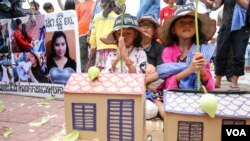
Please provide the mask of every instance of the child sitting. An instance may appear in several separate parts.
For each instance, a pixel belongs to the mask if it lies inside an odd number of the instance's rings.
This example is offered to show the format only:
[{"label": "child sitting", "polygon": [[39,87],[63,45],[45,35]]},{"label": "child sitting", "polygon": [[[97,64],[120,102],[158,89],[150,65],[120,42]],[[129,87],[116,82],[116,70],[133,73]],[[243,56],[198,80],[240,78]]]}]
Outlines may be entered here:
[{"label": "child sitting", "polygon": [[[115,22],[113,30],[107,36],[103,38],[101,38],[101,41],[106,44],[113,44],[117,45],[117,50],[113,51],[108,54],[106,64],[102,72],[111,73],[115,72],[122,73],[145,73],[146,71],[146,66],[147,58],[146,54],[141,46],[142,33],[138,26],[138,24],[137,19],[129,14],[119,15],[115,20]],[[122,25],[123,18],[124,20],[123,24]]]},{"label": "child sitting", "polygon": [[[157,89],[159,91],[163,90],[165,87],[167,90],[180,88],[181,89],[197,89],[197,76],[196,71],[199,70],[200,72],[201,83],[209,90],[215,90],[215,85],[210,71],[210,67],[209,63],[214,51],[214,47],[206,43],[211,39],[214,34],[216,30],[216,24],[215,20],[210,19],[206,14],[198,14],[198,25],[199,33],[196,33],[195,28],[195,17],[194,19],[195,11],[195,7],[191,4],[187,4],[189,5],[184,5],[177,8],[173,16],[172,16],[167,20],[164,23],[160,31],[160,36],[163,42],[166,46],[162,54],[162,57],[164,64],[157,66],[157,70],[159,77],[165,80]],[[196,34],[199,34],[200,46],[200,52],[196,52]]]}]

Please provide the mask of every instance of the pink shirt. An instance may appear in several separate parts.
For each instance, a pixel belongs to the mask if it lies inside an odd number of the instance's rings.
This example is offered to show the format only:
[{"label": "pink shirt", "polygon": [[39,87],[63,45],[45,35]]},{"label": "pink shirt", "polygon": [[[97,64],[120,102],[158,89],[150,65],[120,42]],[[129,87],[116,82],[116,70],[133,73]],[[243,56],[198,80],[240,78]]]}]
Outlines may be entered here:
[{"label": "pink shirt", "polygon": [[[182,53],[182,52],[179,47],[175,44],[172,46],[167,47],[163,50],[162,54],[162,58],[164,63],[178,62],[178,58]],[[178,88],[178,84],[176,79],[176,75],[171,75],[170,77],[166,78],[165,83],[165,87],[167,90],[172,89],[176,89]],[[215,88],[214,80],[213,79],[210,70],[210,64],[208,63],[206,67],[206,72],[209,76],[209,79],[206,85],[205,86],[207,90],[214,90]]]}]

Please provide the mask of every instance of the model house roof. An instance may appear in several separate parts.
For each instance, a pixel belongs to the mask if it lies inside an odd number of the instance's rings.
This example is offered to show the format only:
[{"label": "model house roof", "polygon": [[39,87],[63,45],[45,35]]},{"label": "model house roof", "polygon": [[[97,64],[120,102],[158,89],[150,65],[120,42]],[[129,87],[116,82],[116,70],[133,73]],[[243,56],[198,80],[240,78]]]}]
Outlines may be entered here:
[{"label": "model house roof", "polygon": [[76,74],[72,74],[67,83],[64,89],[64,92],[73,93],[85,93],[89,94],[93,93],[98,94],[140,94],[140,95],[145,93],[145,75],[143,74],[122,74],[114,73],[104,74],[100,74],[100,75],[96,80],[92,81],[88,78],[88,74],[86,73],[74,73]]},{"label": "model house roof", "polygon": [[[164,111],[167,112],[183,114],[198,115],[204,115],[205,113],[201,110],[199,102],[202,95],[202,94],[187,93],[179,92],[168,91],[164,91]],[[217,97],[218,104],[216,114],[216,116],[224,117],[237,118],[250,118],[250,94],[215,94],[216,99]]]}]

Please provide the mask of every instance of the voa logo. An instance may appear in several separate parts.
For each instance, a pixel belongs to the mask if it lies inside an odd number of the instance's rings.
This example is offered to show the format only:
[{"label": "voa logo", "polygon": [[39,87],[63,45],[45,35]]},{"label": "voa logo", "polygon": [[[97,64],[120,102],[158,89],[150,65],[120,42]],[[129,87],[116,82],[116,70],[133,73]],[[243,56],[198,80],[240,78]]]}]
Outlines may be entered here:
[{"label": "voa logo", "polygon": [[229,136],[233,135],[231,136],[246,136],[246,133],[244,129],[226,129],[227,135]]}]

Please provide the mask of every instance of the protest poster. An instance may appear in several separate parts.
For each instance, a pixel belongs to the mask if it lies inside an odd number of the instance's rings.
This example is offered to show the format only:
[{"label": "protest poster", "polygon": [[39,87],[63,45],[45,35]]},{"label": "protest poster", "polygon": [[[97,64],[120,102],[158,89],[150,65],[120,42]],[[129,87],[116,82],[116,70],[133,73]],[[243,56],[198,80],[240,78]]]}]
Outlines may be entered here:
[{"label": "protest poster", "polygon": [[78,34],[78,25],[76,13],[72,10],[64,11],[58,13],[51,13],[47,14],[33,15],[11,19],[0,19],[0,86],[0,93],[7,94],[13,94],[30,96],[41,97],[47,97],[51,95],[58,99],[63,98],[63,88],[72,73],[80,72],[80,60]]}]

